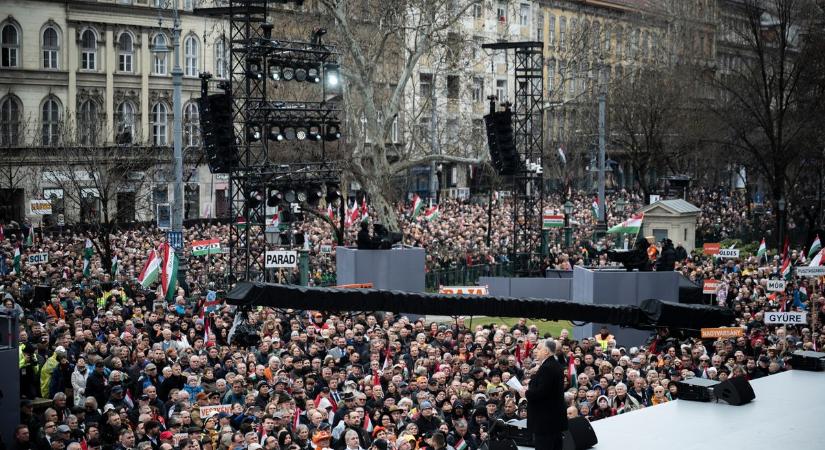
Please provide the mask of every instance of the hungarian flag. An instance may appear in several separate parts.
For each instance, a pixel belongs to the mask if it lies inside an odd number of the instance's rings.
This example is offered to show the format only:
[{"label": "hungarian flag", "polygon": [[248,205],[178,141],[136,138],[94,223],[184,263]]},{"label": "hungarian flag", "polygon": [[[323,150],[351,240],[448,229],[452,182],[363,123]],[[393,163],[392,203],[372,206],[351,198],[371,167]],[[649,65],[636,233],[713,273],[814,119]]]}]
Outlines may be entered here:
[{"label": "hungarian flag", "polygon": [[811,259],[818,252],[822,249],[822,246],[818,234],[817,234],[814,241],[811,246],[808,253],[808,258]]},{"label": "hungarian flag", "polygon": [[178,265],[178,258],[174,251],[169,243],[163,243],[161,249],[162,256],[161,277],[162,293],[168,302],[173,301],[176,289]]},{"label": "hungarian flag", "polygon": [[193,256],[202,256],[212,254],[217,254],[221,253],[221,248],[220,241],[217,237],[212,239],[202,240],[192,242],[192,252]]},{"label": "hungarian flag", "polygon": [[821,249],[811,260],[809,264],[810,267],[814,267],[818,266],[825,265],[825,249]]},{"label": "hungarian flag", "polygon": [[20,274],[22,273],[21,262],[21,256],[20,247],[19,245],[15,247],[15,249],[13,257],[13,269],[15,274]]},{"label": "hungarian flag", "polygon": [[641,228],[644,217],[644,214],[640,214],[631,217],[630,219],[626,220],[621,223],[614,226],[607,230],[607,233],[620,233],[637,234]]},{"label": "hungarian flag", "polygon": [[439,207],[438,205],[434,205],[433,207],[427,209],[424,214],[424,219],[428,221],[432,221],[438,218],[440,214]]},{"label": "hungarian flag", "polygon": [[571,351],[568,355],[568,378],[571,386],[577,387],[577,372],[575,364],[575,359],[574,361],[575,356]]},{"label": "hungarian flag", "polygon": [[2,224],[0,224],[0,242],[5,240],[4,228]]},{"label": "hungarian flag", "polygon": [[335,216],[334,211],[332,204],[328,204],[327,207],[327,216],[328,216],[330,220],[334,220]]},{"label": "hungarian flag", "polygon": [[468,450],[468,445],[463,438],[460,438],[459,441],[455,442],[454,446],[455,450]]},{"label": "hungarian flag", "polygon": [[789,241],[789,237],[786,235],[784,239],[782,251],[782,258],[783,260],[788,257],[789,253],[790,242]]},{"label": "hungarian flag", "polygon": [[138,278],[138,281],[144,289],[149,288],[158,278],[160,272],[161,260],[157,251],[153,249],[151,249],[148,258],[144,265]]},{"label": "hungarian flag", "polygon": [[594,218],[598,219],[599,215],[599,202],[597,197],[593,199],[592,206],[592,213]]},{"label": "hungarian flag", "polygon": [[239,229],[245,229],[247,225],[245,217],[241,216],[238,216],[236,220],[236,227]]},{"label": "hungarian flag", "polygon": [[359,207],[358,207],[357,203],[358,202],[354,203],[352,208],[349,214],[350,225],[355,224],[358,220],[360,213]]},{"label": "hungarian flag", "polygon": [[276,211],[273,215],[272,219],[270,220],[269,227],[275,228],[279,228],[280,224],[280,215],[281,211],[282,211],[280,206],[278,206],[277,208],[276,206]]},{"label": "hungarian flag", "polygon": [[347,202],[345,205],[344,217],[345,221],[345,227],[347,228],[351,227],[354,222],[352,215],[352,210]]},{"label": "hungarian flag", "polygon": [[93,249],[92,242],[88,237],[85,242],[85,245],[83,259],[83,276],[87,277],[91,276],[91,258],[93,254]]},{"label": "hungarian flag", "polygon": [[420,213],[423,206],[423,202],[421,198],[416,194],[413,199],[412,209],[411,216],[411,220],[414,221]]},{"label": "hungarian flag", "polygon": [[783,279],[787,281],[790,281],[791,277],[791,262],[789,257],[785,257],[782,264],[780,272]]},{"label": "hungarian flag", "polygon": [[766,240],[763,238],[757,252],[757,259],[761,261],[767,254]]},{"label": "hungarian flag", "polygon": [[369,216],[368,207],[366,200],[366,195],[362,200],[361,208],[360,212],[361,216],[361,222],[365,222],[369,220]]},{"label": "hungarian flag", "polygon": [[117,255],[114,255],[111,261],[111,273],[113,277],[116,277],[119,271],[118,265],[119,261]]},{"label": "hungarian flag", "polygon": [[29,222],[29,225],[25,243],[26,246],[32,246],[33,244],[34,232],[33,224]]}]

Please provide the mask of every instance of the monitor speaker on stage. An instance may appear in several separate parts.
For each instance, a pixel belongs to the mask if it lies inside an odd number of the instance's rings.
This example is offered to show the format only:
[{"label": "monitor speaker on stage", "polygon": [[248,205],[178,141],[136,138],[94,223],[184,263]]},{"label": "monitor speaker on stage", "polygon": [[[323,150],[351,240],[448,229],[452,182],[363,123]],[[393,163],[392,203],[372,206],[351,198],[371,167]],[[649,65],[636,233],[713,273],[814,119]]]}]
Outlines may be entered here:
[{"label": "monitor speaker on stage", "polygon": [[578,417],[568,420],[568,430],[563,433],[563,450],[582,450],[591,448],[597,444],[598,440],[594,431],[589,421],[583,417]]},{"label": "monitor speaker on stage", "polygon": [[809,371],[821,371],[825,370],[825,353],[821,352],[807,351],[797,350],[792,355],[791,362],[791,366],[793,369]]},{"label": "monitor speaker on stage", "polygon": [[717,399],[725,402],[731,405],[738,406],[748,403],[756,397],[754,391],[748,380],[743,376],[732,377],[725,381],[714,387],[713,392]]}]

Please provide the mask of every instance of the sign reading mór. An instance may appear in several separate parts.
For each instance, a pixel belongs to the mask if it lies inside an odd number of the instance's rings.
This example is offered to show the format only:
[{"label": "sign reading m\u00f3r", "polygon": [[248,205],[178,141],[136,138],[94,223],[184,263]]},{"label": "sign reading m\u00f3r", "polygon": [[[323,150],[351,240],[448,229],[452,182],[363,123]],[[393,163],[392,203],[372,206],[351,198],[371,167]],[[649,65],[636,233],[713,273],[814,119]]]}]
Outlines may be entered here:
[{"label": "sign reading m\u00f3r", "polygon": [[297,251],[267,251],[265,255],[265,268],[293,268],[297,267]]},{"label": "sign reading m\u00f3r", "polygon": [[784,292],[786,287],[786,280],[767,280],[767,290],[773,292]]}]

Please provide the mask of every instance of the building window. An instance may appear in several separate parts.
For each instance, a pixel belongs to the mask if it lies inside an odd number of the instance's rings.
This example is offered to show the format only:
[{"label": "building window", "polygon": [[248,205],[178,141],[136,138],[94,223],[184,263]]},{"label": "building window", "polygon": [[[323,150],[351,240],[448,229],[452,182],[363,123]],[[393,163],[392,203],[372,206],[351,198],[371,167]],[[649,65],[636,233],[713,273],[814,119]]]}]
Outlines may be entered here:
[{"label": "building window", "polygon": [[97,132],[99,121],[97,104],[91,100],[87,100],[82,103],[78,111],[78,118],[77,122],[78,130],[78,138],[81,145],[96,145],[98,133]]},{"label": "building window", "polygon": [[156,146],[166,146],[168,143],[167,131],[168,119],[168,111],[167,106],[163,103],[156,103],[152,109],[152,143]]},{"label": "building window", "polygon": [[453,75],[447,75],[447,95],[448,99],[458,99],[460,95],[460,80],[459,76]]},{"label": "building window", "polygon": [[483,78],[479,77],[473,77],[472,99],[474,103],[481,103],[484,99],[484,82]]},{"label": "building window", "polygon": [[[159,51],[155,51],[153,54],[153,74],[158,75],[166,75],[167,71],[167,52]],[[167,48],[167,42],[165,34],[156,34],[153,39],[153,47],[156,49],[160,49]]]},{"label": "building window", "polygon": [[536,20],[536,40],[543,43],[544,37],[544,17],[543,13],[538,13]]},{"label": "building window", "polygon": [[393,120],[391,128],[391,139],[392,143],[399,143],[399,122],[397,114]]},{"label": "building window", "polygon": [[566,36],[567,20],[565,16],[561,16],[559,20],[559,47],[563,50],[566,46]]},{"label": "building window", "polygon": [[199,45],[197,39],[193,36],[188,36],[185,41],[184,47],[185,49],[185,76],[197,77],[199,64],[198,63]]},{"label": "building window", "polygon": [[609,27],[605,25],[603,40],[603,48],[606,53],[609,53],[611,50],[611,31]]},{"label": "building window", "polygon": [[530,22],[530,5],[522,3],[519,10],[519,24],[522,26],[528,26]]},{"label": "building window", "polygon": [[194,6],[194,0],[184,0],[184,9],[188,10],[192,10]]},{"label": "building window", "polygon": [[18,67],[19,63],[20,37],[20,33],[15,25],[8,23],[2,26],[2,30],[0,33],[0,44],[2,48],[0,60],[0,67],[9,68],[13,68]]},{"label": "building window", "polygon": [[506,23],[507,21],[507,7],[506,3],[498,2],[497,7],[497,17],[499,22],[502,23]]},{"label": "building window", "polygon": [[616,30],[616,38],[617,44],[616,46],[617,58],[621,59],[623,54],[622,55],[623,41],[623,27],[619,26]]},{"label": "building window", "polygon": [[22,111],[19,103],[13,96],[6,96],[0,103],[0,146],[4,147],[19,146],[20,120]]},{"label": "building window", "polygon": [[556,19],[555,15],[550,15],[548,22],[548,45],[554,45],[555,43]]},{"label": "building window", "polygon": [[430,99],[433,93],[432,88],[433,78],[432,74],[424,73],[420,73],[419,78],[420,96],[424,99]]},{"label": "building window", "polygon": [[199,113],[198,105],[194,102],[190,102],[185,106],[184,113],[184,145],[195,147],[200,145]]},{"label": "building window", "polygon": [[118,44],[118,70],[121,72],[133,72],[133,63],[134,49],[132,36],[129,33],[125,32],[120,35],[120,38]]},{"label": "building window", "polygon": [[130,144],[134,143],[135,135],[135,114],[136,108],[131,102],[128,101],[121,103],[118,109],[118,125],[117,144]]},{"label": "building window", "polygon": [[48,27],[43,31],[42,40],[43,66],[44,69],[59,69],[59,37],[57,31],[52,27]]},{"label": "building window", "polygon": [[221,38],[215,42],[215,73],[217,79],[227,79],[229,71],[229,55],[225,39]]},{"label": "building window", "polygon": [[60,106],[57,100],[53,98],[49,98],[42,104],[41,117],[41,121],[42,127],[41,134],[42,146],[52,146],[57,144],[59,140],[60,110]]},{"label": "building window", "polygon": [[556,61],[550,58],[547,65],[547,89],[548,93],[552,94],[554,86],[556,65]]},{"label": "building window", "polygon": [[483,11],[482,6],[481,4],[474,4],[473,7],[473,15],[474,19],[481,19],[483,15]]},{"label": "building window", "polygon": [[95,32],[90,29],[86,29],[81,36],[81,70],[96,70],[97,38]]},{"label": "building window", "polygon": [[507,101],[507,91],[508,93],[507,84],[507,80],[496,80],[496,95],[499,102]]}]

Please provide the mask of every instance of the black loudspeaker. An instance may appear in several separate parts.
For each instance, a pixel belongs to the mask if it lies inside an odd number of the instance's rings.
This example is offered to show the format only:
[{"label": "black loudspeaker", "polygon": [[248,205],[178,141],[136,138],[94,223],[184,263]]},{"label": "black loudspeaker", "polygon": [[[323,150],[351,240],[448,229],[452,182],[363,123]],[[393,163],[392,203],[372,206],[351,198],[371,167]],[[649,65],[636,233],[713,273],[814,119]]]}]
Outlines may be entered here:
[{"label": "black loudspeaker", "polygon": [[648,299],[641,302],[640,307],[643,325],[693,329],[704,327],[728,326],[735,321],[733,309],[698,305],[683,304],[662,301],[655,299]]},{"label": "black loudspeaker", "polygon": [[821,371],[825,370],[825,353],[819,352],[798,350],[792,354],[791,365],[793,369],[809,371]]},{"label": "black loudspeaker", "polygon": [[683,381],[676,382],[679,399],[693,401],[709,402],[714,398],[710,388],[715,388],[719,385],[719,381],[710,380],[702,378],[691,378]]},{"label": "black loudspeaker", "polygon": [[740,376],[730,378],[726,381],[720,383],[714,387],[714,394],[718,400],[723,401],[731,405],[739,406],[748,403],[755,398],[755,394],[751,385],[745,377]]},{"label": "black loudspeaker", "polygon": [[597,444],[598,440],[594,431],[589,421],[583,417],[578,417],[568,420],[568,430],[563,433],[563,450],[581,450],[591,448]]},{"label": "black loudspeaker", "polygon": [[36,305],[40,303],[47,303],[50,301],[52,288],[49,286],[42,286],[38,285],[40,286],[35,286],[34,293],[34,304]]}]

